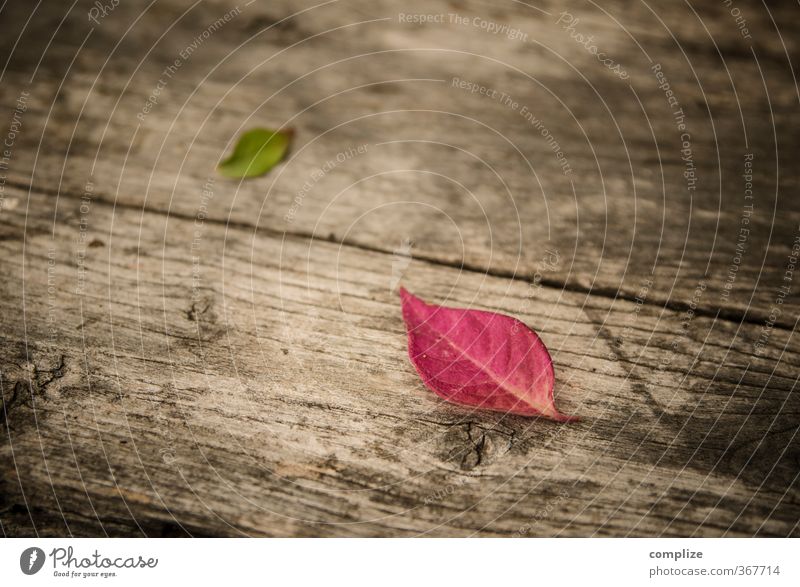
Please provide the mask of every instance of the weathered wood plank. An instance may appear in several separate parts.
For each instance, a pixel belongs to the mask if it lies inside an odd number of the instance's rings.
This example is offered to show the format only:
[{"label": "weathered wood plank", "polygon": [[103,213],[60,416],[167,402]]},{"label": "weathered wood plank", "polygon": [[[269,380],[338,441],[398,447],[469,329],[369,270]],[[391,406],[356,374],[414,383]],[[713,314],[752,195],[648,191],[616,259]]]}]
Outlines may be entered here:
[{"label": "weathered wood plank", "polygon": [[[145,116],[145,102],[166,68],[207,26],[234,6],[228,3],[202,4],[175,21],[186,7],[163,7],[141,14],[139,7],[120,7],[83,43],[89,25],[64,26],[42,61],[31,88],[31,108],[8,175],[16,184],[80,194],[90,174],[102,198],[194,217],[213,168],[241,127],[256,124],[290,124],[299,130],[294,156],[275,176],[241,184],[216,181],[208,212],[213,218],[335,240],[390,253],[405,240],[413,241],[415,256],[528,280],[539,273],[546,248],[558,250],[560,260],[541,277],[551,285],[634,299],[643,281],[653,279],[647,302],[683,309],[700,278],[709,285],[702,312],[763,325],[771,319],[798,227],[798,204],[785,194],[797,191],[797,175],[786,171],[798,152],[794,128],[798,99],[787,57],[796,54],[795,23],[779,6],[772,15],[783,29],[783,46],[765,9],[747,11],[755,36],[746,43],[722,7],[701,7],[696,18],[678,4],[661,6],[656,14],[641,6],[610,12],[631,35],[594,7],[570,8],[583,30],[623,63],[631,78],[622,81],[602,67],[557,21],[558,6],[542,3],[543,11],[521,6],[487,15],[476,6],[421,3],[402,8],[406,13],[457,13],[513,25],[529,37],[526,42],[509,40],[475,26],[402,24],[395,5],[350,2],[304,13],[260,33],[305,5],[274,3],[250,6],[184,60]],[[689,191],[674,112],[650,66],[659,62],[686,115],[698,180],[696,190]],[[2,101],[11,105],[42,53],[33,51],[12,58]],[[520,114],[525,105],[562,147],[572,172],[568,177],[541,132]],[[509,95],[520,107],[452,86],[454,76]],[[745,226],[744,158],[753,153],[754,210]],[[800,306],[795,290],[786,297],[777,324],[791,328]],[[315,181],[311,171],[364,144],[366,152],[350,158]],[[113,55],[113,67],[99,69],[118,39],[116,26],[141,18]],[[53,15],[34,20],[26,39],[32,42],[53,24]],[[749,230],[743,255],[736,254],[741,228]],[[176,25],[160,40],[166,22]]]},{"label": "weathered wood plank", "polygon": [[[784,535],[797,533],[798,396],[795,392],[800,350],[793,332],[775,328],[762,355],[752,352],[762,328],[546,287],[531,289],[524,283],[339,244],[160,214],[63,196],[59,199],[10,189],[16,205],[0,214],[2,357],[3,427],[0,519],[7,533],[281,535],[546,535]],[[494,309],[516,315],[538,330],[555,356],[558,406],[585,418],[574,426],[468,410],[440,402],[422,386],[405,356],[405,339],[397,299],[389,287],[397,276],[419,295],[447,303]]]}]

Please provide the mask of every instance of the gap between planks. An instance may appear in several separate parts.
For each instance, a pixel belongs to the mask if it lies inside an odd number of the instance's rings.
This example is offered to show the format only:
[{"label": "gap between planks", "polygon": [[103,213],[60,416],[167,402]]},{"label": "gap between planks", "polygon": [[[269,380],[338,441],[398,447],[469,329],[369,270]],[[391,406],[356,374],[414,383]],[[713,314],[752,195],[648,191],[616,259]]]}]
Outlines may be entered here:
[{"label": "gap between planks", "polygon": [[[493,269],[466,262],[459,263],[445,261],[424,253],[418,253],[414,255],[403,255],[377,246],[346,240],[337,239],[334,235],[318,235],[305,231],[282,231],[266,226],[259,226],[238,221],[206,217],[203,221],[218,225],[262,233],[273,237],[282,238],[287,236],[300,240],[317,240],[370,252],[389,255],[399,255],[425,262],[431,265],[451,268],[516,281],[527,281],[516,272],[500,269]],[[649,295],[642,305],[658,308],[662,308],[680,313],[691,309],[697,315],[738,324],[762,325],[770,318],[767,312],[749,309],[744,311],[731,308],[722,308],[714,309],[697,306],[692,309],[690,303],[682,301]],[[540,282],[542,287],[577,293],[582,293],[602,298],[640,303],[635,295],[606,287],[586,286],[578,283],[543,277]],[[96,191],[93,195],[93,203],[129,210],[160,215],[193,222],[196,217],[180,212],[160,209],[145,205],[139,206],[128,203],[111,201]],[[7,180],[5,184],[28,193],[36,192],[45,195],[72,200],[80,200],[82,196],[71,192],[50,188],[37,187],[13,180]],[[794,332],[796,322],[778,320],[773,323],[773,328]]]}]

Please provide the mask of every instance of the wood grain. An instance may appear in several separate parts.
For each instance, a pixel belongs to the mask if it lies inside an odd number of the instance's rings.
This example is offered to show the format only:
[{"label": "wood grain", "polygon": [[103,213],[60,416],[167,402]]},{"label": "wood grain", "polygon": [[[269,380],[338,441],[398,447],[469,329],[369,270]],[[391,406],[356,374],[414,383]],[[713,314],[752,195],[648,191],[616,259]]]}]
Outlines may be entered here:
[{"label": "wood grain", "polygon": [[[643,280],[654,279],[649,301],[685,310],[698,279],[706,279],[711,292],[702,311],[762,324],[769,319],[798,227],[798,206],[786,193],[797,191],[797,175],[779,171],[798,149],[792,123],[800,97],[787,59],[795,53],[791,34],[797,19],[755,11],[748,17],[758,35],[746,43],[718,6],[688,14],[682,2],[653,13],[641,6],[614,11],[624,30],[597,9],[569,7],[583,30],[623,63],[631,78],[623,80],[593,63],[594,58],[557,23],[557,6],[489,12],[479,5],[411,3],[402,14],[456,14],[511,25],[528,36],[526,42],[505,41],[477,26],[404,24],[395,5],[370,2],[333,6],[292,16],[303,5],[253,5],[217,31],[170,75],[163,72],[214,19],[230,12],[233,4],[200,5],[180,18],[188,4],[144,12],[132,5],[113,14],[114,22],[137,22],[115,50],[117,28],[106,26],[64,26],[40,62],[36,51],[15,58],[4,98],[12,101],[38,64],[30,86],[33,114],[9,176],[19,184],[80,194],[89,175],[109,200],[194,215],[202,187],[243,127],[290,125],[299,131],[293,158],[277,175],[263,182],[219,184],[210,213],[214,217],[391,252],[404,238],[414,241],[417,255],[506,277],[531,278],[547,246],[560,251],[560,265],[547,276],[551,285],[633,299]],[[660,64],[685,116],[698,184],[690,191],[674,113],[651,67]],[[368,152],[339,165],[310,187],[291,223],[285,218],[314,169],[364,144]],[[452,86],[454,77],[510,96],[519,106]],[[744,200],[744,158],[752,154],[755,198]],[[542,131],[558,141],[572,172],[566,176]],[[160,79],[165,81],[154,106],[139,119]],[[742,227],[749,229],[743,256],[736,253]],[[522,107],[543,122],[543,131],[524,118]],[[754,204],[749,226],[741,225],[747,203]],[[770,16],[788,30],[780,37],[773,31]],[[797,294],[784,301],[793,313],[799,309]],[[52,15],[39,24],[40,37],[52,24]],[[791,328],[793,320],[781,315],[777,323]],[[165,21],[175,26],[160,38]]]},{"label": "wood grain", "polygon": [[[800,306],[794,274],[782,294],[800,224],[797,199],[797,88],[791,62],[797,59],[797,6],[742,4],[753,38],[744,40],[722,3],[694,7],[684,2],[590,4],[441,2],[334,2],[312,9],[312,2],[250,3],[181,58],[211,24],[238,6],[233,1],[122,3],[96,25],[86,19],[92,3],[81,0],[72,11],[10,3],[0,11],[0,107],[14,136],[0,173],[0,320],[4,353],[0,353],[0,530],[8,536],[474,536],[798,536],[800,514],[797,380],[800,350],[794,331]],[[398,281],[428,301],[500,311],[520,318],[539,332],[555,357],[558,409],[583,418],[571,425],[468,410],[442,403],[422,385],[409,362],[395,287]],[[241,130],[254,126],[293,126],[297,138],[289,160],[269,176],[240,184],[217,177],[213,170]],[[652,69],[659,63],[685,114],[698,181],[689,191],[674,112]],[[556,21],[563,10],[631,75],[621,81]],[[470,24],[400,22],[400,13],[462,15]],[[753,158],[754,211],[745,224],[744,162]],[[527,36],[523,42],[492,33],[472,22],[507,24]],[[146,113],[146,102],[177,58],[182,60]],[[506,93],[517,107],[469,88]],[[558,160],[541,128],[560,144],[566,158]],[[739,263],[736,248],[741,228],[750,230]],[[525,120],[523,105],[542,125]]]}]

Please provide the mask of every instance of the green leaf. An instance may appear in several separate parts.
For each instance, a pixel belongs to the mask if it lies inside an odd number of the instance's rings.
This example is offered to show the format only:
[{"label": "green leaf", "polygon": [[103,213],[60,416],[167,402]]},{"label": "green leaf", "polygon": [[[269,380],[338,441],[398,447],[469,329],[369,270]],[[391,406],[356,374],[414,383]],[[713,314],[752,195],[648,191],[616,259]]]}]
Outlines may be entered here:
[{"label": "green leaf", "polygon": [[232,154],[218,165],[218,170],[221,175],[232,178],[243,178],[259,176],[266,173],[282,160],[287,152],[293,134],[293,130],[277,131],[259,128],[245,132],[239,139]]}]

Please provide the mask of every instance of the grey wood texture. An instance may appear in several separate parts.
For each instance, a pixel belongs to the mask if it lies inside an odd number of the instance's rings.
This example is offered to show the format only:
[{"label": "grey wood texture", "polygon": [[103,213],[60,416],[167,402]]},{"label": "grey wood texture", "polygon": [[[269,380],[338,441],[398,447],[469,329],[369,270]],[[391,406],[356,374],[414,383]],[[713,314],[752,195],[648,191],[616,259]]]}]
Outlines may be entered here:
[{"label": "grey wood texture", "polygon": [[[794,334],[800,303],[793,263],[800,236],[797,160],[797,4],[737,3],[751,37],[746,39],[726,3],[385,2],[125,2],[90,21],[91,1],[74,4],[10,2],[0,12],[2,141],[12,135],[1,169],[0,252],[3,351],[0,355],[0,527],[5,535],[290,536],[783,536],[800,534],[798,365],[800,346]],[[583,418],[574,425],[477,411],[444,403],[424,387],[409,362],[396,288],[399,282],[428,301],[499,311],[522,319],[539,333],[555,357],[558,409]],[[288,159],[266,177],[240,182],[222,179],[213,171],[242,131],[255,126],[295,128],[295,141]],[[617,73],[599,61],[590,45],[621,66]],[[408,15],[432,15],[435,22],[419,23]]]}]

